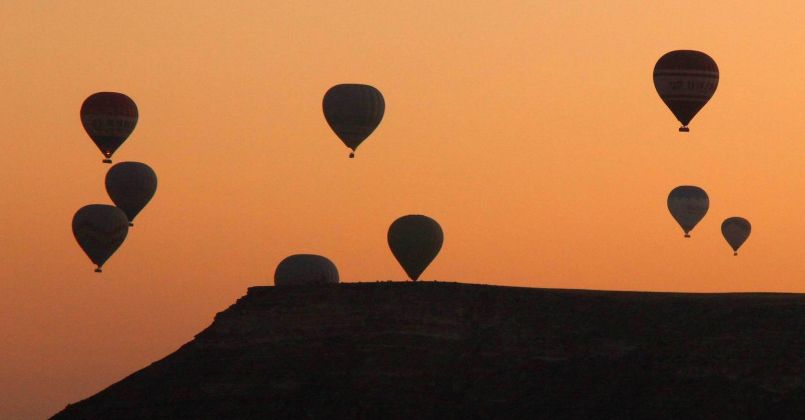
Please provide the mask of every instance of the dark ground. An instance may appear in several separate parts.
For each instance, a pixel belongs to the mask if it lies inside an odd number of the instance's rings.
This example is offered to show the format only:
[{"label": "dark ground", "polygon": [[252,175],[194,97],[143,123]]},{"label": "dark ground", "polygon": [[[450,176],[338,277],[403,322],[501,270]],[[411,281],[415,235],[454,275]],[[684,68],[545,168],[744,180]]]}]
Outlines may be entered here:
[{"label": "dark ground", "polygon": [[218,314],[213,324],[176,352],[54,416],[58,419],[190,418],[195,419],[262,418],[532,418],[559,419],[617,418],[630,419],[736,418],[805,419],[805,294],[675,294],[535,289],[448,283],[395,283],[381,282],[296,288],[254,287],[232,307]]}]

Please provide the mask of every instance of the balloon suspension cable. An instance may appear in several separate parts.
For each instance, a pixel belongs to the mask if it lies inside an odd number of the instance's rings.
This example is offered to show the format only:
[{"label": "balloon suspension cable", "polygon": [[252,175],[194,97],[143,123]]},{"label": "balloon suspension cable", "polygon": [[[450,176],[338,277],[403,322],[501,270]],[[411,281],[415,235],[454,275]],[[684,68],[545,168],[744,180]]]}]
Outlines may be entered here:
[{"label": "balloon suspension cable", "polygon": [[96,273],[102,273],[102,270],[101,266],[97,266],[97,268],[93,271]]},{"label": "balloon suspension cable", "polygon": [[684,237],[686,238],[690,238],[691,237],[689,233],[685,233]]},{"label": "balloon suspension cable", "polygon": [[103,163],[110,164],[112,163],[112,160],[108,158],[107,158],[103,160]]},{"label": "balloon suspension cable", "polygon": [[683,125],[679,128],[679,132],[688,132],[690,131],[688,127]]},{"label": "balloon suspension cable", "polygon": [[355,157],[355,153],[353,152],[351,152],[349,156],[349,158],[353,158]]}]

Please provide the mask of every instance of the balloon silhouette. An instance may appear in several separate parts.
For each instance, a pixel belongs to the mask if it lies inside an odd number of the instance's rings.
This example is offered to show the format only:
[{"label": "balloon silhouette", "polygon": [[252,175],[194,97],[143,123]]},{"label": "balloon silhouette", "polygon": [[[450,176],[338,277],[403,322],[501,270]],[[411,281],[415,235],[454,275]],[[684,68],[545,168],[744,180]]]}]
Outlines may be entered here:
[{"label": "balloon silhouette", "polygon": [[443,242],[443,231],[436,221],[424,215],[408,215],[399,218],[393,222],[388,231],[387,238],[391,251],[411,280],[416,281],[422,273],[435,258],[441,249]]},{"label": "balloon silhouette", "polygon": [[721,226],[721,230],[724,237],[734,251],[734,256],[738,255],[737,251],[748,238],[751,232],[751,225],[748,220],[740,217],[731,217],[724,220]]},{"label": "balloon silhouette", "polygon": [[80,113],[82,123],[89,136],[104,155],[103,163],[111,163],[111,156],[129,136],[133,132],[138,120],[138,109],[133,100],[124,94],[113,92],[99,92],[88,97],[82,105]]},{"label": "balloon silhouette", "polygon": [[129,221],[129,226],[133,226],[133,220],[152,198],[157,188],[157,177],[155,173],[148,165],[138,162],[122,162],[111,167],[105,178],[105,185],[108,194],[117,207],[124,211]]},{"label": "balloon silhouette", "polygon": [[72,221],[72,227],[73,233],[78,243],[93,263],[97,265],[95,272],[102,273],[102,266],[124,241],[128,232],[128,219],[123,211],[114,206],[99,204],[83,206],[75,214]]},{"label": "balloon silhouette", "polygon": [[305,254],[295,254],[287,257],[280,262],[275,271],[274,280],[276,286],[316,285],[319,284],[337,284],[339,281],[339,274],[335,265],[327,258],[319,255]]},{"label": "balloon silhouette", "polygon": [[370,85],[356,84],[340,84],[332,87],[327,91],[323,99],[323,110],[326,121],[332,129],[345,145],[351,149],[350,158],[354,158],[354,153],[357,148],[377,127],[383,118],[385,107],[384,99],[380,91]]},{"label": "balloon silhouette", "polygon": [[686,238],[690,237],[689,232],[698,224],[708,211],[709,207],[709,198],[704,190],[695,186],[680,186],[673,189],[668,197],[667,203],[669,211],[682,228]]},{"label": "balloon silhouette", "polygon": [[683,126],[679,128],[679,132],[689,132],[688,125],[693,118],[711,98],[715,92],[719,79],[719,70],[714,60],[706,54],[698,51],[686,50],[677,50],[665,54],[656,63],[653,74],[655,88],[663,101],[670,109]]}]

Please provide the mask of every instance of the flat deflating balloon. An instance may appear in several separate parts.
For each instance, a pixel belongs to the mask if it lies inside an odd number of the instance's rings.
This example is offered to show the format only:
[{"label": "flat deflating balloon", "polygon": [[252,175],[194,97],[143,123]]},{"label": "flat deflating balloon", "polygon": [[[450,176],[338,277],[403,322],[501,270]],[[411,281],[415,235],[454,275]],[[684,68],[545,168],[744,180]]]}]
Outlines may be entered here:
[{"label": "flat deflating balloon", "polygon": [[714,60],[706,54],[698,51],[688,50],[676,50],[663,55],[656,63],[653,74],[654,85],[663,102],[667,105],[682,125],[679,130],[683,132],[689,131],[687,126],[694,117],[710,99],[716,91],[719,79],[719,70]]},{"label": "flat deflating balloon", "polygon": [[696,186],[680,186],[673,189],[669,195],[667,202],[668,208],[672,216],[679,224],[685,233],[685,237],[690,237],[689,232],[700,222],[707,212],[709,208],[709,198],[704,190]]},{"label": "flat deflating balloon", "polygon": [[121,162],[111,167],[105,178],[105,186],[108,194],[117,207],[124,211],[127,216],[131,227],[134,219],[153,197],[157,188],[157,177],[153,169],[144,163],[136,162]]},{"label": "flat deflating balloon", "polygon": [[124,94],[113,92],[99,92],[88,97],[82,105],[80,114],[82,123],[87,133],[105,157],[104,163],[111,163],[111,156],[132,133],[138,121],[138,109],[133,100]]},{"label": "flat deflating balloon", "polygon": [[329,284],[335,284],[339,283],[339,273],[334,263],[325,257],[319,255],[307,254],[297,254],[284,258],[277,267],[275,271],[274,279],[275,285],[279,287],[292,286],[303,286]]},{"label": "flat deflating balloon", "polygon": [[323,110],[326,121],[332,129],[345,145],[353,151],[349,157],[354,157],[354,152],[357,148],[377,127],[383,118],[385,107],[384,99],[380,91],[371,86],[362,84],[339,84],[329,89],[323,97]]},{"label": "flat deflating balloon", "polygon": [[393,222],[388,231],[388,241],[391,251],[411,280],[416,281],[423,272],[439,253],[443,243],[443,231],[436,221],[424,215],[408,215],[399,218]]},{"label": "flat deflating balloon", "polygon": [[721,230],[724,237],[733,250],[736,257],[737,255],[737,251],[748,238],[751,233],[751,225],[748,220],[741,217],[731,217],[724,220],[721,226]]},{"label": "flat deflating balloon", "polygon": [[72,227],[73,233],[78,243],[93,263],[97,265],[96,272],[101,272],[102,266],[120,246],[126,238],[128,231],[128,219],[124,212],[115,206],[99,204],[83,206],[75,214],[72,221]]}]

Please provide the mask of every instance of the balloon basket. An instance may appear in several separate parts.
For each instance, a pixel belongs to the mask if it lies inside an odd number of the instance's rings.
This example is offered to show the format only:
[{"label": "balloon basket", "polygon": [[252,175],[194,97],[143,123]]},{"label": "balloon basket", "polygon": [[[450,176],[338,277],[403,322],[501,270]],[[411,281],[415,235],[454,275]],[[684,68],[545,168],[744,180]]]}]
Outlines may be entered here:
[{"label": "balloon basket", "polygon": [[351,159],[355,157],[355,153],[353,151],[351,154],[350,152],[349,158],[351,158]]},{"label": "balloon basket", "polygon": [[111,164],[112,162],[112,160],[107,158],[108,159],[104,159],[102,162],[107,164]]},{"label": "balloon basket", "polygon": [[99,267],[95,269],[94,272],[97,273],[102,273],[102,269]]},{"label": "balloon basket", "polygon": [[131,222],[129,222],[128,225],[129,227],[133,227],[135,225]]},{"label": "balloon basket", "polygon": [[691,237],[690,234],[686,233],[684,236],[685,238],[689,238]]},{"label": "balloon basket", "polygon": [[738,253],[736,252],[735,251],[733,255],[735,256],[738,256]]},{"label": "balloon basket", "polygon": [[687,126],[683,126],[679,128],[679,132],[688,132],[690,131],[688,127]]}]

